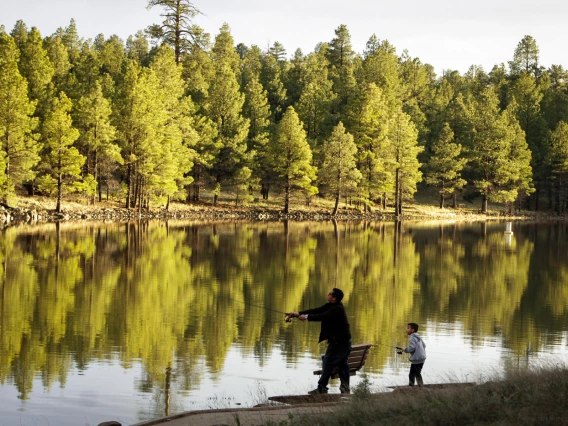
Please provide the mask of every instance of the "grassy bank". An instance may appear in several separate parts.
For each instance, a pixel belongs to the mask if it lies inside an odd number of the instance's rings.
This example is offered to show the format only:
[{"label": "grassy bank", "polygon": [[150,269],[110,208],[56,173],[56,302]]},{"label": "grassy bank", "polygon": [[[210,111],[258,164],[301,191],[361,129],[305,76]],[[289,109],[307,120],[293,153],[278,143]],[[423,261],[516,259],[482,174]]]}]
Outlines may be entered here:
[{"label": "grassy bank", "polygon": [[313,426],[428,425],[568,425],[568,367],[542,368],[538,371],[509,373],[504,379],[488,382],[478,386],[431,390],[417,387],[404,392],[394,392],[377,398],[359,389],[358,395],[354,395],[351,401],[331,414],[320,414],[296,416],[285,422],[277,423],[266,423],[266,426],[280,425]]}]

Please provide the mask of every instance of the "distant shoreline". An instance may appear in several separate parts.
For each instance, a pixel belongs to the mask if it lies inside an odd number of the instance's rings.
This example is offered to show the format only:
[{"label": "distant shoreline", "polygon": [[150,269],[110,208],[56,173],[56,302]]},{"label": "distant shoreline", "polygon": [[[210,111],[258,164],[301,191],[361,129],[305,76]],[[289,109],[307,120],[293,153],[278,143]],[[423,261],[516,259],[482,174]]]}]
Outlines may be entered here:
[{"label": "distant shoreline", "polygon": [[126,209],[123,204],[111,201],[105,201],[91,205],[63,201],[61,214],[55,211],[55,200],[39,198],[20,198],[17,203],[18,207],[0,206],[0,224],[9,225],[15,223],[39,223],[82,220],[93,221],[174,220],[178,219],[195,220],[212,220],[275,221],[289,220],[294,221],[379,221],[392,222],[398,220],[406,221],[413,220],[472,221],[501,220],[567,220],[568,216],[559,216],[550,212],[521,211],[511,215],[499,210],[495,210],[483,213],[474,208],[455,208],[449,207],[442,209],[419,203],[411,204],[403,209],[403,214],[397,218],[391,208],[387,210],[374,209],[370,212],[344,208],[339,211],[337,215],[332,215],[332,209],[319,206],[307,207],[301,206],[285,214],[278,205],[254,204],[244,207],[236,207],[227,203],[220,203],[217,207],[205,202],[192,204],[172,203],[167,211],[165,208],[137,209]]}]

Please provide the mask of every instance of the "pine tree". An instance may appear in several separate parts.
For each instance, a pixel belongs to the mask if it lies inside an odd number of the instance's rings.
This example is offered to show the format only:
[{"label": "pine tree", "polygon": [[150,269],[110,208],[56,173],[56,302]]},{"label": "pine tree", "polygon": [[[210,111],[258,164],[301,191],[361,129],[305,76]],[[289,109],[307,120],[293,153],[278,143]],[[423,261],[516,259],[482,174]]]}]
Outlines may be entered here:
[{"label": "pine tree", "polygon": [[361,177],[361,172],[357,169],[355,160],[357,148],[353,140],[353,136],[345,132],[344,124],[340,122],[335,128],[330,136],[323,145],[324,158],[322,166],[319,173],[319,178],[320,184],[327,186],[335,198],[335,204],[332,215],[337,215],[341,195],[353,194]]},{"label": "pine tree", "polygon": [[159,184],[159,176],[153,177],[156,164],[160,162],[162,153],[161,148],[163,130],[167,117],[164,107],[163,94],[159,87],[158,81],[154,72],[148,69],[142,69],[132,61],[127,64],[124,76],[118,90],[114,109],[114,124],[118,130],[117,134],[126,168],[126,207],[131,208],[137,206],[140,210],[143,204],[147,204],[152,193]]},{"label": "pine tree", "polygon": [[33,179],[34,175],[33,169],[40,159],[39,154],[40,146],[37,141],[37,136],[33,132],[38,123],[37,118],[32,118],[35,108],[35,102],[28,99],[28,92],[26,80],[19,73],[18,66],[19,52],[13,39],[4,32],[0,32],[0,141],[1,145],[0,158],[2,162],[0,170],[0,199],[7,204],[15,193],[15,187],[20,185],[24,182]]},{"label": "pine tree", "polygon": [[535,175],[536,186],[535,201],[535,210],[539,210],[539,199],[541,190],[545,180],[547,172],[544,167],[545,143],[545,122],[540,108],[540,104],[543,97],[542,91],[534,77],[527,72],[521,72],[517,77],[510,90],[510,97],[509,108],[515,115],[520,125],[526,136],[526,140],[532,153],[532,161],[531,165]]},{"label": "pine tree", "polygon": [[488,201],[505,202],[512,202],[520,190],[524,190],[528,193],[532,192],[531,186],[532,176],[530,168],[530,153],[527,149],[524,134],[513,114],[515,108],[513,104],[506,112],[500,113],[497,95],[490,89],[486,89],[475,102],[472,122],[474,127],[472,144],[469,148],[468,165],[473,183],[482,196],[482,211],[486,212],[488,208]]},{"label": "pine tree", "polygon": [[[214,63],[215,73],[213,80],[210,84],[207,108],[207,115],[215,125],[218,133],[216,141],[220,150],[215,159],[211,172],[215,179],[218,189],[225,183],[233,178],[238,169],[246,165],[247,157],[247,148],[246,139],[249,128],[249,121],[241,115],[245,97],[240,91],[237,75],[232,68],[238,65],[239,58],[232,45],[232,38],[228,30],[228,26],[223,26],[221,33],[217,36],[213,54],[216,59]],[[214,194],[214,205],[218,199],[218,193]]]},{"label": "pine tree", "polygon": [[286,102],[286,90],[284,86],[281,66],[276,57],[270,54],[265,54],[262,60],[262,64],[260,76],[260,81],[267,92],[268,101],[272,112],[272,120],[274,123],[278,123],[282,116]]},{"label": "pine tree", "polygon": [[252,176],[260,180],[261,184],[261,193],[264,199],[267,199],[270,186],[271,170],[267,153],[269,137],[270,113],[270,109],[267,98],[267,94],[258,80],[253,78],[247,85],[245,89],[245,102],[243,108],[243,116],[249,120],[250,124],[247,142],[248,150],[251,155],[250,163],[251,161]]},{"label": "pine tree", "polygon": [[302,91],[297,106],[298,114],[301,120],[304,124],[308,139],[318,152],[325,138],[331,133],[332,123],[332,106],[336,96],[333,92],[332,88],[333,84],[328,78],[327,61],[323,55],[312,54],[305,60],[305,73]]},{"label": "pine tree", "polygon": [[422,177],[420,170],[421,165],[418,161],[418,154],[424,149],[418,145],[418,135],[415,127],[407,114],[400,110],[391,120],[388,137],[395,162],[395,214],[398,216],[402,214],[402,207],[404,199],[413,195],[416,190],[416,184],[421,181]]},{"label": "pine tree", "polygon": [[366,85],[370,83],[373,83],[382,89],[390,105],[395,106],[397,97],[401,95],[401,82],[399,74],[399,59],[396,53],[396,49],[386,40],[380,42],[374,34],[367,43],[361,70],[361,82]]},{"label": "pine tree", "polygon": [[51,62],[53,65],[54,72],[52,82],[56,92],[66,89],[69,85],[69,72],[71,68],[70,56],[67,47],[64,45],[60,35],[52,35],[45,40],[47,52]]},{"label": "pine tree", "polygon": [[286,90],[287,100],[287,105],[296,105],[300,97],[304,87],[307,73],[306,64],[306,58],[302,53],[301,49],[297,49],[294,54],[290,62],[290,65],[284,79],[284,85]]},{"label": "pine tree", "polygon": [[565,214],[568,208],[568,124],[561,120],[554,131],[550,136],[549,145],[549,149],[546,162],[550,169],[553,181],[554,206],[555,210],[558,214]]},{"label": "pine tree", "polygon": [[389,146],[390,142],[388,138],[390,113],[388,103],[381,89],[371,82],[366,89],[361,91],[357,103],[354,103],[350,109],[347,129],[354,137],[354,141],[358,148],[357,165],[362,174],[362,179],[359,186],[360,197],[365,206],[365,210],[370,209],[375,201],[381,199],[383,208],[386,207],[387,193],[391,192],[394,184],[394,177],[392,173],[394,169],[394,159]]},{"label": "pine tree", "polygon": [[306,134],[300,121],[293,107],[289,107],[283,116],[281,121],[278,126],[275,134],[274,141],[271,146],[271,156],[275,178],[282,184],[285,193],[284,210],[285,214],[289,213],[290,199],[292,192],[299,189],[308,192],[308,194],[313,194],[317,193],[317,189],[311,185],[316,177],[316,169],[311,165],[312,157],[312,153],[306,138]]},{"label": "pine tree", "polygon": [[251,48],[246,51],[242,59],[241,87],[244,91],[248,84],[253,80],[260,80],[260,75],[262,67],[262,52],[258,46],[253,45]]},{"label": "pine tree", "polygon": [[434,185],[439,188],[440,196],[440,208],[444,208],[444,200],[447,195],[454,195],[454,207],[456,207],[455,198],[456,191],[460,190],[466,184],[465,180],[461,178],[461,172],[464,167],[467,160],[460,157],[462,147],[458,144],[454,143],[454,135],[449,125],[445,123],[438,140],[433,144],[431,157],[426,167],[426,176],[425,180],[427,184]]},{"label": "pine tree", "polygon": [[240,78],[241,61],[239,56],[235,49],[234,39],[231,34],[229,25],[225,22],[220,29],[219,32],[215,38],[214,44],[211,50],[211,57],[214,62],[219,62],[229,66],[235,75]]},{"label": "pine tree", "polygon": [[352,101],[352,98],[356,92],[356,82],[354,74],[355,71],[354,64],[356,56],[351,44],[351,35],[345,25],[340,25],[335,31],[336,37],[330,41],[326,55],[329,61],[329,77],[333,84],[333,92],[337,95],[334,102],[333,111],[338,120],[347,120],[346,113],[348,106]]},{"label": "pine tree", "polygon": [[518,44],[514,53],[513,60],[509,62],[510,71],[512,76],[516,76],[524,72],[529,73],[536,77],[540,76],[539,57],[539,49],[535,39],[527,34]]},{"label": "pine tree", "polygon": [[46,102],[47,92],[48,86],[52,79],[54,73],[53,66],[50,61],[46,50],[43,45],[43,41],[39,32],[35,27],[33,27],[22,44],[20,49],[21,53],[19,65],[20,73],[28,82],[29,95],[30,99],[40,102]]},{"label": "pine tree", "polygon": [[158,165],[155,173],[162,175],[162,184],[165,188],[160,191],[169,198],[173,196],[178,199],[186,199],[187,195],[185,188],[193,182],[190,172],[193,166],[194,150],[200,137],[193,126],[193,115],[194,107],[190,98],[185,96],[185,83],[182,78],[182,71],[181,66],[176,64],[173,50],[166,46],[162,46],[158,51],[152,61],[151,68],[156,74],[163,95],[165,111],[167,115],[164,131],[164,141],[162,145],[162,152],[161,161]]},{"label": "pine tree", "polygon": [[[95,41],[94,48],[98,61],[98,65],[102,73],[109,73],[115,81],[120,74],[125,56],[125,47],[123,41],[118,36],[114,35],[105,40],[101,33]],[[146,39],[139,39],[142,45],[139,49],[144,49],[143,44]],[[142,56],[145,59],[142,52],[137,53],[138,59]],[[140,59],[138,63],[142,63]]]},{"label": "pine tree", "polygon": [[149,43],[144,32],[140,30],[133,36],[129,36],[127,40],[125,49],[127,58],[137,61],[139,65],[147,65],[149,50]]},{"label": "pine tree", "polygon": [[[96,82],[90,93],[79,100],[76,115],[76,126],[80,133],[79,142],[82,154],[86,159],[85,174],[93,176],[98,185],[99,195],[99,202],[102,198],[102,184],[104,180],[108,188],[108,181],[112,172],[112,165],[122,164],[123,160],[120,154],[120,148],[114,143],[115,139],[116,129],[111,123],[111,109],[110,102],[104,97],[100,83]],[[92,194],[91,202],[94,203],[95,194]]]},{"label": "pine tree", "polygon": [[199,31],[193,24],[193,20],[200,12],[190,0],[149,0],[147,8],[151,8],[155,6],[159,6],[165,9],[165,13],[160,16],[164,17],[164,21],[160,24],[151,25],[147,30],[148,33],[152,38],[157,39],[169,45],[174,50],[176,63],[181,63],[182,54],[191,50],[191,44],[199,42]]},{"label": "pine tree", "polygon": [[59,96],[53,100],[52,108],[47,115],[43,130],[47,152],[44,165],[46,174],[40,178],[40,190],[56,194],[57,200],[56,211],[61,213],[61,199],[81,178],[81,168],[85,161],[85,157],[81,155],[77,149],[71,145],[79,138],[79,131],[73,126],[71,117],[69,113],[72,108],[72,101],[62,92]]},{"label": "pine tree", "polygon": [[499,189],[492,199],[494,201],[507,203],[510,211],[513,202],[523,196],[529,195],[534,192],[533,183],[533,174],[531,166],[531,153],[525,137],[525,133],[522,129],[514,113],[514,106],[512,103],[509,108],[502,113],[502,119],[506,126],[506,144],[507,148],[506,155],[500,158],[504,161],[498,169],[496,180],[499,185]]},{"label": "pine tree", "polygon": [[85,42],[82,46],[79,55],[76,60],[72,70],[73,78],[74,83],[72,87],[72,92],[65,92],[72,100],[76,104],[81,97],[86,96],[94,90],[96,84],[100,79],[100,65],[98,55],[89,43]]}]

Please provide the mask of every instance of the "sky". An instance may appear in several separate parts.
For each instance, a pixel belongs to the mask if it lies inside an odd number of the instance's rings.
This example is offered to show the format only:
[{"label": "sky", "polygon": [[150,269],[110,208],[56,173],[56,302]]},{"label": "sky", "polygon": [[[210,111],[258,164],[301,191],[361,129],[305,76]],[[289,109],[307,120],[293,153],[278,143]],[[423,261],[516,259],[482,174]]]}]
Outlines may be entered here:
[{"label": "sky", "polygon": [[[283,44],[290,57],[298,47],[306,54],[313,51],[317,43],[333,40],[336,27],[343,24],[349,29],[354,50],[362,53],[369,38],[375,34],[379,40],[388,40],[400,55],[406,48],[410,55],[432,65],[438,74],[449,69],[465,72],[473,64],[482,66],[488,73],[494,65],[511,61],[516,46],[526,34],[535,38],[540,49],[540,63],[546,67],[556,63],[568,69],[568,51],[566,44],[568,37],[568,2],[564,0],[429,0],[382,1],[378,0],[289,0],[279,2],[263,0],[194,0],[194,5],[204,13],[196,18],[194,22],[214,37],[223,23],[228,23],[236,44],[257,45],[263,49],[277,41]],[[148,10],[146,0],[0,0],[0,24],[10,31],[19,18],[30,28],[36,26],[43,36],[51,35],[58,27],[66,27],[71,18],[75,19],[81,37],[93,38],[101,32],[107,37],[116,33],[122,40],[153,23],[159,23],[161,10],[158,6]]]}]

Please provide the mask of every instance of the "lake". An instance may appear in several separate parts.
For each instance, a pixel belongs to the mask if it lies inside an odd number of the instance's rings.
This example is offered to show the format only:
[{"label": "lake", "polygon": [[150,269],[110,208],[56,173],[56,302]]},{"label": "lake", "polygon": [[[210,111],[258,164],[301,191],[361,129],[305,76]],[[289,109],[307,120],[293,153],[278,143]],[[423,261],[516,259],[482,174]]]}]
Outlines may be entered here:
[{"label": "lake", "polygon": [[[408,383],[409,357],[396,354],[393,346],[406,346],[405,324],[417,321],[429,355],[422,373],[426,384],[462,380],[481,382],[512,370],[567,362],[568,348],[568,223],[513,222],[513,235],[505,235],[506,222],[463,223],[223,222],[83,223],[14,226],[0,231],[0,425],[96,425],[102,421],[117,420],[125,425],[193,409],[244,407],[265,401],[267,396],[303,393],[315,387],[318,379],[311,372],[319,367],[325,344],[318,345],[319,323],[297,321],[285,324],[283,312],[321,306],[330,288],[341,287],[355,343],[373,343],[364,371],[374,390]],[[331,381],[330,392],[338,392],[339,381]],[[352,378],[352,387],[361,382],[361,374]]]}]

